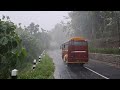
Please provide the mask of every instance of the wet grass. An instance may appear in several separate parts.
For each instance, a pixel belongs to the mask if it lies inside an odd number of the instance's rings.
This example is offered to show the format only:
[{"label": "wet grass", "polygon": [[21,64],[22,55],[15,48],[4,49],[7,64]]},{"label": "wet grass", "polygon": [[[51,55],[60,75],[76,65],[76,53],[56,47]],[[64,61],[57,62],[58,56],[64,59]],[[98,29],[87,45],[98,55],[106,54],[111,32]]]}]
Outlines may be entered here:
[{"label": "wet grass", "polygon": [[90,46],[89,51],[91,53],[96,53],[109,54],[115,54],[120,55],[120,50],[117,48],[91,48]]},{"label": "wet grass", "polygon": [[19,71],[18,78],[19,79],[54,79],[53,75],[54,71],[54,67],[55,68],[52,60],[46,53],[45,55],[42,59],[40,63],[37,64],[35,69],[33,71],[32,66],[32,64],[29,64],[25,69],[20,72]]}]

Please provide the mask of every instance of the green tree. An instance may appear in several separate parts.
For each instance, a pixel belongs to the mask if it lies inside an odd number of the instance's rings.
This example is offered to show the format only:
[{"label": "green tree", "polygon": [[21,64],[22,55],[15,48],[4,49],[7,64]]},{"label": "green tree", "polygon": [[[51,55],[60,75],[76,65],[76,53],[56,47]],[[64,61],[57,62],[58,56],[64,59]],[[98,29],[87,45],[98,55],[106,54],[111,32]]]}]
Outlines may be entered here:
[{"label": "green tree", "polygon": [[25,48],[23,48],[21,44],[21,40],[17,33],[15,32],[16,26],[13,22],[10,21],[8,17],[6,18],[9,20],[5,21],[3,20],[7,17],[3,16],[2,21],[0,18],[0,78],[1,78],[5,79],[9,77],[10,73],[11,70],[15,68],[17,68],[17,63],[21,61],[24,57],[25,55],[26,57],[26,52]]}]

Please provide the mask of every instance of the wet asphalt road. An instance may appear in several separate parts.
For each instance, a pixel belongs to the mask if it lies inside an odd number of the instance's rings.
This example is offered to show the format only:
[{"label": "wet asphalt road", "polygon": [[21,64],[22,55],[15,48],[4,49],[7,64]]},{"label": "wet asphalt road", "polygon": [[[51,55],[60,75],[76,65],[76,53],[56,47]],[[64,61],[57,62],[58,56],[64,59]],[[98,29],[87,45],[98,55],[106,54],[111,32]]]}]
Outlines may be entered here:
[{"label": "wet asphalt road", "polygon": [[48,51],[48,53],[53,60],[53,61],[55,65],[55,70],[54,75],[55,79],[106,79],[97,74],[92,72],[89,70],[85,68],[86,67],[91,69],[95,71],[100,74],[104,75],[104,76],[109,78],[110,79],[120,79],[120,69],[118,68],[113,67],[115,66],[111,66],[107,64],[96,60],[92,60],[90,59],[88,63],[89,64],[85,64],[84,67],[79,66],[81,65],[71,65],[69,68],[63,61],[61,55],[61,50],[50,50],[52,51]]}]

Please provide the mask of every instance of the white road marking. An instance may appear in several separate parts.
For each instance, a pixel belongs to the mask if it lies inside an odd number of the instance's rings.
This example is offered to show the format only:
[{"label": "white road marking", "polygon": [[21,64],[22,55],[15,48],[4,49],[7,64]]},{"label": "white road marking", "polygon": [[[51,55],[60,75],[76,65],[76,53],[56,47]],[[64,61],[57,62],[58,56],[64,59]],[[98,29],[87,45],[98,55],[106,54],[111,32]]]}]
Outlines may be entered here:
[{"label": "white road marking", "polygon": [[87,67],[84,67],[87,69],[100,76],[106,79],[110,79],[98,73],[91,69]]}]

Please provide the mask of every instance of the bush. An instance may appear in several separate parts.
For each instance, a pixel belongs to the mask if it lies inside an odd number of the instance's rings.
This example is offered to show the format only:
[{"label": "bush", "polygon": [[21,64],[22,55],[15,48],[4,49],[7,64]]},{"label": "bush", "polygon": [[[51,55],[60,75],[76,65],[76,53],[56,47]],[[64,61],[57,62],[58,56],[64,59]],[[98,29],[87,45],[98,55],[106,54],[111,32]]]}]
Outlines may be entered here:
[{"label": "bush", "polygon": [[16,66],[19,60],[21,62],[24,58],[25,55],[26,57],[26,51],[21,44],[21,40],[17,33],[15,32],[16,26],[14,23],[9,20],[3,21],[5,20],[0,20],[0,78],[5,79],[7,79],[10,75],[11,70],[15,68],[16,68]]}]

